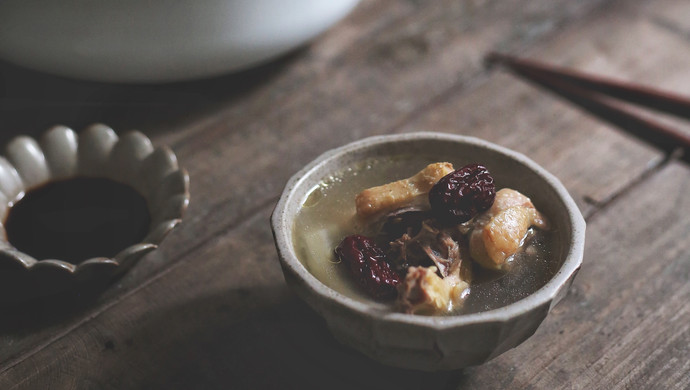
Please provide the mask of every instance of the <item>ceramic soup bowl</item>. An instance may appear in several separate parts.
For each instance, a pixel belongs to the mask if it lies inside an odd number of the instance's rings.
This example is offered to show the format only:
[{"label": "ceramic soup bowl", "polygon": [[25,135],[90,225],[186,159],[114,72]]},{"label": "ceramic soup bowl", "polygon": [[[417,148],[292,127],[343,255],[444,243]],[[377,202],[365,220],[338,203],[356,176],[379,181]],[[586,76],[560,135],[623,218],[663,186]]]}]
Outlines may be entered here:
[{"label": "ceramic soup bowl", "polygon": [[[367,138],[325,153],[302,169],[289,180],[275,209],[271,221],[276,245],[286,283],[322,317],[334,336],[343,343],[384,364],[427,371],[454,369],[483,363],[520,344],[533,334],[552,308],[566,293],[582,262],[585,231],[585,222],[577,206],[560,181],[524,155],[476,138],[447,134],[424,132]],[[465,164],[477,162],[488,166],[498,187],[510,187],[528,195],[539,210],[548,218],[556,245],[548,261],[555,265],[552,276],[528,295],[512,303],[493,309],[465,314],[429,316],[401,313],[384,304],[349,293],[311,262],[333,261],[332,257],[310,259],[304,254],[313,251],[309,244],[327,241],[333,248],[342,237],[329,237],[328,229],[315,240],[303,240],[306,229],[300,225],[300,211],[314,202],[313,191],[337,180],[343,172],[355,172],[366,177],[376,166],[376,161],[401,159],[405,156],[430,156],[431,160],[452,162],[456,168]]]}]

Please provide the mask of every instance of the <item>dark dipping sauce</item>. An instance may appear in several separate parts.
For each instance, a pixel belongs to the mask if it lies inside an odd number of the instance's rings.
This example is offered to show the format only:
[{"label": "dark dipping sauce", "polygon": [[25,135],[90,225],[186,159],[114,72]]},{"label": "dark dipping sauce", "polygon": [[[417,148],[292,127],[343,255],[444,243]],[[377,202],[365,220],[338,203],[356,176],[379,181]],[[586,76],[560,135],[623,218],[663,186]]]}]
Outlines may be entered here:
[{"label": "dark dipping sauce", "polygon": [[130,186],[103,178],[78,177],[59,181],[55,181],[28,191],[22,199],[10,208],[5,224],[8,241],[17,249],[30,255],[39,260],[48,259],[62,260],[75,264],[94,257],[112,257],[128,246],[138,243],[145,237],[150,225],[150,215],[144,198]]}]

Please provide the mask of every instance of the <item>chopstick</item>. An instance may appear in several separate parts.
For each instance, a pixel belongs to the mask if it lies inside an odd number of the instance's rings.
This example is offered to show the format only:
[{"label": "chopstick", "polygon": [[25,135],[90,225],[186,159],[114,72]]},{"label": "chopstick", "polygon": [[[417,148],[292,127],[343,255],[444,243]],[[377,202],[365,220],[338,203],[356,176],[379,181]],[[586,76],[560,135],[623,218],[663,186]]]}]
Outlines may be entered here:
[{"label": "chopstick", "polygon": [[545,64],[530,60],[493,52],[486,57],[487,64],[500,64],[515,70],[524,70],[536,72],[542,75],[555,77],[589,90],[671,114],[690,119],[690,98],[688,97],[649,87],[611,79]]},{"label": "chopstick", "polygon": [[690,99],[683,96],[636,84],[613,80],[540,63],[535,61],[522,59],[499,53],[491,53],[485,58],[488,65],[501,64],[515,73],[536,84],[553,92],[594,115],[615,125],[644,141],[652,144],[671,154],[679,148],[683,150],[686,160],[690,155],[690,135],[676,129],[643,117],[610,98],[614,98],[675,115],[684,118],[690,119]]}]

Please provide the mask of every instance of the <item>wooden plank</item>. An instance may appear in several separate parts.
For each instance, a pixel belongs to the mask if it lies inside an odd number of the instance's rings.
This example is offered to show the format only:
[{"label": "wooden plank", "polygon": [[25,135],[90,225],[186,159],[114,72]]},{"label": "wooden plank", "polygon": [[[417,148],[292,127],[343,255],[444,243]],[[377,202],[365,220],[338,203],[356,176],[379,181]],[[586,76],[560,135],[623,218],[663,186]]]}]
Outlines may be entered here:
[{"label": "wooden plank", "polygon": [[12,362],[80,324],[83,319],[106,309],[113,299],[143,283],[210,240],[222,236],[276,201],[285,180],[304,164],[327,149],[369,135],[398,131],[400,125],[431,106],[448,91],[465,88],[465,83],[484,73],[480,63],[482,52],[495,47],[521,47],[536,42],[550,31],[544,25],[555,27],[585,15],[607,1],[559,2],[549,1],[531,2],[529,7],[517,0],[475,6],[449,0],[430,4],[404,1],[364,2],[354,14],[304,52],[282,62],[246,74],[193,83],[148,87],[134,87],[75,82],[15,69],[5,76],[3,138],[22,130],[36,135],[49,121],[63,121],[75,127],[96,120],[109,122],[119,129],[137,127],[153,137],[155,144],[170,143],[192,178],[192,201],[183,225],[168,238],[161,249],[137,267],[95,303],[88,302],[67,308],[67,316],[55,318],[41,306],[26,308],[17,323],[40,323],[41,327],[15,327],[0,334],[0,362]]}]

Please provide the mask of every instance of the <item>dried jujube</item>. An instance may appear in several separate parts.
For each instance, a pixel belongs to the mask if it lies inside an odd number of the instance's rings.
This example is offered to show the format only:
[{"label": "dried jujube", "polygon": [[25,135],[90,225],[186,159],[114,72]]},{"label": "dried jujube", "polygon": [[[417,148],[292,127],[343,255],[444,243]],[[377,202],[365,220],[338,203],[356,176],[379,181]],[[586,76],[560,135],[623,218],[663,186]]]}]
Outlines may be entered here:
[{"label": "dried jujube", "polygon": [[335,250],[337,257],[343,262],[347,264],[352,274],[357,282],[368,294],[376,299],[382,300],[395,298],[397,294],[396,286],[400,283],[400,276],[394,271],[386,260],[385,252],[370,238],[360,235],[351,235],[344,238],[340,244]]},{"label": "dried jujube", "polygon": [[454,223],[463,223],[491,207],[496,195],[494,180],[486,167],[479,164],[469,164],[441,178],[432,188],[429,193],[429,201],[433,212],[439,219]]}]

